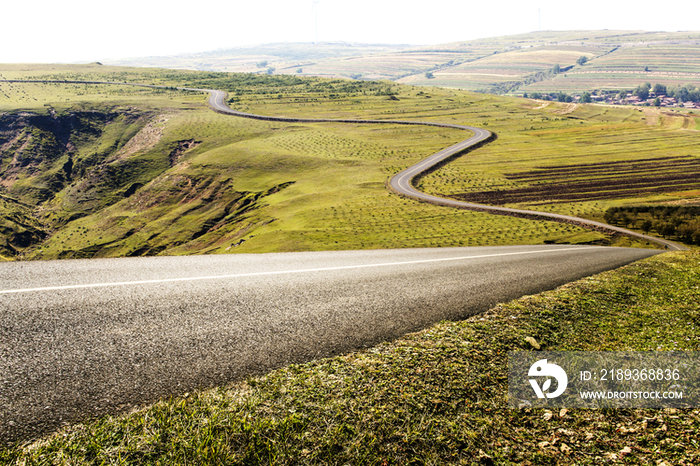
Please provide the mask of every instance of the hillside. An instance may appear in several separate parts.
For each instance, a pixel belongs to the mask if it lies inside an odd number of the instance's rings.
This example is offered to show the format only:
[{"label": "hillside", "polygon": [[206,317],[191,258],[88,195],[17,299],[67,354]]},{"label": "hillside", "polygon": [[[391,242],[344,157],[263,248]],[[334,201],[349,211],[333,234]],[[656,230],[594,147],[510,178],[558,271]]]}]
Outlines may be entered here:
[{"label": "hillside", "polygon": [[[169,68],[268,73],[351,78],[356,79],[385,79],[407,84],[451,87],[482,92],[518,94],[525,92],[555,92],[580,93],[584,91],[633,89],[645,82],[658,83],[668,86],[688,84],[700,85],[700,32],[605,31],[547,31],[511,36],[489,38],[427,47],[325,43],[319,44],[271,44],[264,46],[224,50],[198,54],[116,61],[108,63],[132,66],[155,66]],[[566,71],[556,74],[551,72],[555,65]],[[581,56],[588,60],[583,66],[576,63]]]},{"label": "hillside", "polygon": [[[103,63],[115,66],[133,66],[205,71],[216,71],[254,73],[266,73],[271,68],[278,74],[293,74],[334,77],[343,75],[344,61],[352,62],[358,57],[392,54],[413,48],[409,45],[369,44],[323,42],[318,44],[310,43],[276,43],[211,51],[207,52],[158,57],[146,57],[117,60],[107,60]],[[369,74],[384,78],[390,77],[379,70],[374,69]],[[344,66],[353,74],[352,67]],[[302,73],[297,72],[301,67]]]},{"label": "hillside", "polygon": [[[387,178],[433,153],[469,136],[458,130],[415,126],[264,122],[216,114],[207,107],[203,93],[114,85],[27,83],[0,83],[0,257],[38,259],[148,255],[561,243],[610,243],[618,240],[571,225],[542,222],[457,210],[406,200],[386,191]],[[571,183],[577,197],[567,198],[554,186],[543,195],[506,199],[505,204],[601,219],[609,207],[697,200],[700,184],[692,174],[682,179],[654,178],[650,162],[695,164],[700,133],[696,115],[653,109],[614,108],[542,102],[445,89],[416,87],[382,82],[112,67],[101,66],[7,65],[0,72],[4,78],[102,80],[224,89],[232,108],[264,115],[380,119],[416,119],[488,127],[499,139],[420,180],[426,191],[459,198],[496,191],[525,192],[542,181],[518,173],[549,170],[562,164],[580,167],[616,161],[626,176],[644,180],[643,190],[620,184],[592,198],[576,177],[561,176],[562,183]],[[608,181],[597,175],[596,187]]]}]

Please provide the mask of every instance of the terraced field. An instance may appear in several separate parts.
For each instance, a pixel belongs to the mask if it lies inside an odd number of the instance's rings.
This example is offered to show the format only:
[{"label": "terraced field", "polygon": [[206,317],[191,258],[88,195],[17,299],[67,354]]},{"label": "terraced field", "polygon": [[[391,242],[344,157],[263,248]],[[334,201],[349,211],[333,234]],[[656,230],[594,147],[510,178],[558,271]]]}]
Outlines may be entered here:
[{"label": "terraced field", "polygon": [[[421,85],[435,85],[498,93],[510,93],[520,95],[524,92],[573,92],[578,93],[600,89],[610,90],[633,89],[645,82],[673,85],[692,83],[700,83],[700,33],[649,33],[638,31],[571,31],[567,32],[544,32],[461,43],[461,47],[483,47],[487,41],[494,47],[494,53],[484,55],[476,60],[451,66],[434,72],[434,79],[427,79],[421,74],[400,78],[399,82]],[[558,75],[550,72],[555,65],[559,65],[564,71]],[[587,61],[583,66],[576,63],[580,57],[586,57]]]},{"label": "terraced field", "polygon": [[633,89],[645,82],[659,83],[668,86],[700,83],[700,40],[685,44],[666,43],[660,44],[638,44],[618,47],[605,54],[591,60],[584,66],[577,66],[564,74],[558,75],[549,80],[522,87],[520,91],[525,92],[546,91],[582,92],[586,90],[603,89],[611,90],[622,89]]},{"label": "terraced field", "polygon": [[485,90],[494,88],[499,84],[509,82],[516,82],[539,73],[547,73],[556,65],[574,64],[582,55],[590,59],[594,57],[601,52],[596,48],[581,46],[551,46],[541,45],[504,51],[476,60],[447,68],[434,73],[435,79],[430,81],[423,76],[417,75],[399,80],[399,82],[411,84],[431,85],[437,83],[441,85],[471,90]]},{"label": "terraced field", "polygon": [[[363,46],[356,44],[273,44],[242,49],[181,56],[121,61],[113,64],[260,73],[271,73],[298,76],[319,76],[350,79],[384,79],[412,85],[439,86],[500,94],[521,95],[525,92],[555,92],[579,93],[597,90],[631,90],[646,82],[669,85],[700,84],[700,32],[592,31],[543,31],[519,35],[489,38],[423,47],[391,46]],[[583,65],[576,64],[581,56],[589,61]],[[557,64],[563,72],[556,74],[551,72]]]},{"label": "terraced field", "polygon": [[[409,75],[422,74],[429,70],[449,68],[455,63],[462,63],[482,57],[484,53],[482,51],[456,50],[434,51],[416,50],[337,59],[331,59],[300,65],[285,66],[277,71],[282,74],[297,74],[315,76],[340,77],[351,77],[357,79],[380,79],[395,80],[399,77]],[[302,69],[301,74],[296,71]]]}]

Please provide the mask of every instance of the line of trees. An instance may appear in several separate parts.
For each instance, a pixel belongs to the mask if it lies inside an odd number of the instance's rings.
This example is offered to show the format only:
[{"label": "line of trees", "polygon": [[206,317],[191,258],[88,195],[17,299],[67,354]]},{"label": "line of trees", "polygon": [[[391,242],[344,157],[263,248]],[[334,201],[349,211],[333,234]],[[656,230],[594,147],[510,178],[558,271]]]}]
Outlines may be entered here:
[{"label": "line of trees", "polygon": [[653,231],[665,238],[675,238],[687,244],[693,244],[700,245],[700,206],[639,206],[637,207],[613,207],[607,210],[604,215],[605,221],[610,224],[641,229],[646,234]]},{"label": "line of trees", "polygon": [[[540,100],[553,100],[561,102],[574,102],[574,97],[561,91],[556,93],[546,93],[534,92],[529,94],[524,92],[523,97],[525,98],[530,98]],[[592,98],[590,92],[584,92],[581,96],[580,102],[588,103],[592,102]]]},{"label": "line of trees", "polygon": [[[642,100],[648,100],[652,92],[657,97],[653,104],[658,106],[662,103],[660,97],[664,96],[674,98],[680,103],[687,102],[700,102],[700,89],[691,84],[680,85],[676,86],[668,86],[660,84],[656,84],[652,87],[651,83],[644,83],[631,92],[633,96],[637,96]],[[560,92],[545,93],[535,92],[522,94],[524,98],[529,98],[543,100],[555,100],[561,102],[571,102],[576,99],[572,96],[560,91]],[[613,91],[600,90],[594,92],[600,95],[612,95],[620,100],[626,99],[629,93],[627,90]],[[580,95],[580,102],[585,103],[589,103],[593,101],[593,93],[586,91]]]},{"label": "line of trees", "polygon": [[684,85],[674,86],[668,87],[665,95],[669,97],[673,97],[680,101],[685,102],[689,101],[696,102],[700,102],[700,90],[691,84],[686,84]]}]

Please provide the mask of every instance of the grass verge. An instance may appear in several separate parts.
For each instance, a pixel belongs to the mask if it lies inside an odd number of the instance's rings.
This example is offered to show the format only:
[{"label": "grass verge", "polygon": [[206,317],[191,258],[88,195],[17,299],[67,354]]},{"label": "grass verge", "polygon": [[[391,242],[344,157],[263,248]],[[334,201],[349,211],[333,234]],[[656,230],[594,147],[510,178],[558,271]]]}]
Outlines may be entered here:
[{"label": "grass verge", "polygon": [[288,367],[229,386],[171,398],[129,414],[69,427],[48,438],[0,451],[0,463],[9,464],[415,464],[699,464],[700,410],[564,410],[553,412],[541,409],[511,410],[507,408],[507,350],[532,350],[524,338],[534,337],[545,350],[700,350],[698,331],[700,323],[700,254],[694,251],[662,254],[618,269],[574,282],[552,291],[503,304],[463,322],[443,322],[428,329],[358,353]]}]

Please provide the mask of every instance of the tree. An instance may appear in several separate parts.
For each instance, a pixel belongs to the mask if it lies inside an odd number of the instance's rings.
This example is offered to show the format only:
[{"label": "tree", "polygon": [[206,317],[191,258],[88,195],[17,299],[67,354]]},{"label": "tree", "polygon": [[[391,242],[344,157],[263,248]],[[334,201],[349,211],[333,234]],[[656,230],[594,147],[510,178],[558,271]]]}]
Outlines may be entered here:
[{"label": "tree", "polygon": [[649,83],[645,83],[645,84],[638,86],[633,93],[633,95],[637,96],[642,100],[646,100],[648,99],[651,86]]},{"label": "tree", "polygon": [[618,224],[620,224],[625,227],[631,222],[631,218],[629,216],[626,212],[621,212],[623,213],[618,214],[617,219]]},{"label": "tree", "polygon": [[552,72],[555,74],[559,74],[561,70],[560,66],[561,65],[557,64],[553,66]]},{"label": "tree", "polygon": [[658,97],[656,97],[653,103],[654,106],[659,107],[661,106],[661,99]]},{"label": "tree", "polygon": [[681,85],[669,88],[667,95],[675,97],[680,103],[690,101],[695,101],[700,100],[700,92],[696,89],[694,85],[690,84]]},{"label": "tree", "polygon": [[615,208],[609,208],[604,214],[604,221],[609,224],[612,224],[616,214],[617,209]]},{"label": "tree", "polygon": [[434,79],[434,76],[432,72],[426,72],[425,75],[426,78],[429,79]]},{"label": "tree", "polygon": [[618,99],[621,101],[626,99],[627,97],[627,92],[625,91],[620,91],[618,95]]},{"label": "tree", "polygon": [[689,101],[698,102],[700,99],[700,90],[699,90],[692,84],[687,84],[684,86],[686,97],[685,101]]},{"label": "tree", "polygon": [[665,95],[667,94],[667,89],[665,85],[659,84],[658,83],[654,85],[653,90],[656,96]]},{"label": "tree", "polygon": [[664,223],[664,224],[659,232],[663,237],[670,237],[674,235],[676,231],[676,230],[675,226],[671,223]]},{"label": "tree", "polygon": [[642,230],[647,235],[652,228],[652,221],[648,219],[647,219],[643,221],[642,222],[640,226]]},{"label": "tree", "polygon": [[693,235],[695,232],[695,227],[689,224],[685,223],[677,227],[676,231],[678,235],[681,240],[687,243],[693,243]]},{"label": "tree", "polygon": [[592,102],[592,98],[590,93],[586,91],[581,95],[581,97],[580,101],[583,103],[590,103]]},{"label": "tree", "polygon": [[585,56],[580,56],[582,57],[579,57],[576,63],[579,65],[583,66],[588,60],[589,59]]},{"label": "tree", "polygon": [[564,93],[560,91],[557,95],[557,100],[560,102],[566,102],[567,100],[567,95]]}]

